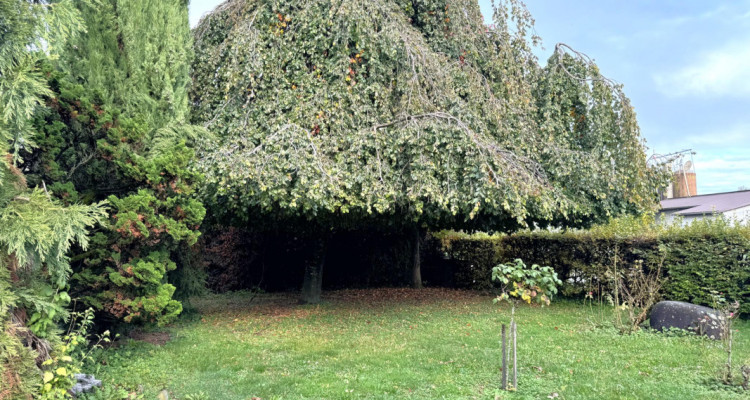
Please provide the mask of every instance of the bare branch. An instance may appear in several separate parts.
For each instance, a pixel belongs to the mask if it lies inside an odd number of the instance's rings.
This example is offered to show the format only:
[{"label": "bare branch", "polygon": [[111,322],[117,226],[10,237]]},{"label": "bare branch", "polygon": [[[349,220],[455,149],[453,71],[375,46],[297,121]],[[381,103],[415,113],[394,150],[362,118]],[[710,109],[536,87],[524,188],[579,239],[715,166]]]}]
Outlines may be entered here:
[{"label": "bare branch", "polygon": [[47,197],[50,201],[52,200],[50,195],[47,189],[46,184],[44,180],[42,180],[43,189]]},{"label": "bare branch", "polygon": [[564,64],[563,59],[564,55],[569,55],[575,59],[580,61],[588,66],[593,66],[595,63],[593,59],[584,53],[578,51],[564,43],[557,43],[555,46],[555,53],[557,56],[557,66],[567,75],[572,79],[582,82],[602,82],[613,89],[621,86],[618,82],[600,75],[597,77],[582,77],[574,75]]},{"label": "bare branch", "polygon": [[93,151],[86,156],[79,162],[74,166],[71,168],[67,175],[67,178],[70,179],[78,168],[89,162],[89,161],[93,159],[96,153],[97,152]]}]

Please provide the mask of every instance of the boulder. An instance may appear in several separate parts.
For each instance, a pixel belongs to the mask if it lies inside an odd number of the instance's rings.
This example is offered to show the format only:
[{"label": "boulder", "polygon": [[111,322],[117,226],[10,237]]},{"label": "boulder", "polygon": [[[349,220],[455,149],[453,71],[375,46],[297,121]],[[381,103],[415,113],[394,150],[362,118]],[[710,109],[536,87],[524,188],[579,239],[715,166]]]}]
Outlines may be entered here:
[{"label": "boulder", "polygon": [[722,326],[725,321],[724,317],[720,311],[707,307],[679,301],[663,301],[658,303],[652,308],[650,318],[650,328],[660,331],[671,328],[677,328],[694,332],[700,335],[704,335],[712,339],[718,339],[722,338]]}]

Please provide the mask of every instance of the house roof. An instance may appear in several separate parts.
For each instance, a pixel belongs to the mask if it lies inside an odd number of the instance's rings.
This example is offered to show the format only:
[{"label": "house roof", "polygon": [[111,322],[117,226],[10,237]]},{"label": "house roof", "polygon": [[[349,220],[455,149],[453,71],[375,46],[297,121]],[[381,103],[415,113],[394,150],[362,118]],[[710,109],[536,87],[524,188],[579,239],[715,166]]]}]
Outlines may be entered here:
[{"label": "house roof", "polygon": [[720,213],[736,209],[750,205],[750,190],[700,195],[690,197],[666,199],[661,201],[662,211],[676,211],[675,214],[680,215],[697,215],[710,214],[716,212]]}]

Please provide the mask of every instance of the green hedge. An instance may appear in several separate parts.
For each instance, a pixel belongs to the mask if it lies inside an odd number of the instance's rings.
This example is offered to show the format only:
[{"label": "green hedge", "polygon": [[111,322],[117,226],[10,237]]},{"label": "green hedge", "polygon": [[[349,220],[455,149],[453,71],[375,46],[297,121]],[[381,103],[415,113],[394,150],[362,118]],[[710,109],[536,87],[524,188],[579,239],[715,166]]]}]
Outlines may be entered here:
[{"label": "green hedge", "polygon": [[654,268],[663,260],[663,273],[667,279],[663,289],[665,299],[685,301],[711,306],[710,290],[721,292],[730,300],[740,300],[743,313],[750,313],[750,227],[735,226],[720,219],[702,220],[685,227],[677,225],[662,226],[645,219],[625,219],[586,231],[558,232],[541,231],[492,236],[484,234],[469,235],[455,232],[442,232],[434,235],[430,248],[440,254],[453,274],[453,284],[461,288],[491,289],[490,269],[499,263],[521,258],[526,262],[552,266],[565,283],[562,293],[567,296],[579,296],[588,291],[599,292],[610,290],[612,278],[606,274],[616,258],[622,267],[642,262],[644,269]]}]

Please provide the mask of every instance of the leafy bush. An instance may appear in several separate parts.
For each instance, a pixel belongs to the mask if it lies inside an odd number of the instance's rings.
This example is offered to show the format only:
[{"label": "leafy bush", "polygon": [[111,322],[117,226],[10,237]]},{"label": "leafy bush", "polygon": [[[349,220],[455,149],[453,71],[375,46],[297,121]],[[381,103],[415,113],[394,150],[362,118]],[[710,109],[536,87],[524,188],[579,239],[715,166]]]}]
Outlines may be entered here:
[{"label": "leafy bush", "polygon": [[101,348],[101,343],[110,341],[108,330],[95,338],[98,339],[93,343],[89,343],[88,336],[93,325],[94,310],[90,308],[82,313],[72,313],[69,330],[56,345],[50,357],[42,363],[43,376],[40,391],[40,398],[44,400],[61,399],[69,398],[69,392],[76,383],[75,375],[81,372],[84,363],[90,360],[90,354],[93,349]]},{"label": "leafy bush", "polygon": [[[517,259],[512,263],[500,264],[492,269],[492,280],[500,282],[503,286],[503,291],[495,300],[500,301],[505,300],[513,302],[523,301],[529,304],[533,301],[542,305],[550,305],[550,298],[557,293],[557,286],[562,283],[552,268],[548,266],[540,267],[537,263],[528,268],[521,259]],[[512,284],[512,291],[508,286]]]},{"label": "leafy bush", "polygon": [[70,272],[66,251],[75,241],[84,248],[88,243],[87,231],[106,217],[102,205],[63,207],[50,199],[42,192],[38,190],[27,193],[23,192],[10,201],[0,201],[0,398],[12,398],[37,391],[36,383],[41,380],[38,366],[54,352],[58,339],[57,327],[68,315],[66,308],[70,298],[66,291]]}]

